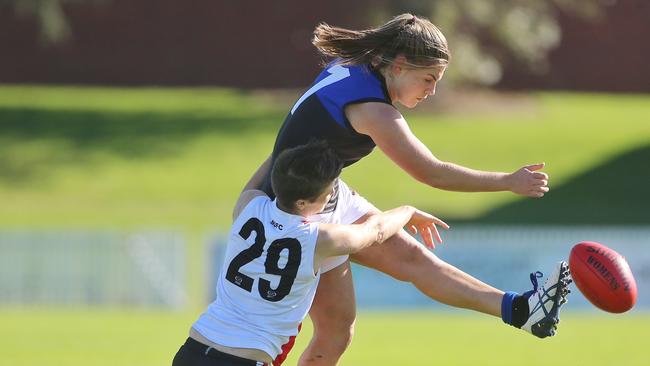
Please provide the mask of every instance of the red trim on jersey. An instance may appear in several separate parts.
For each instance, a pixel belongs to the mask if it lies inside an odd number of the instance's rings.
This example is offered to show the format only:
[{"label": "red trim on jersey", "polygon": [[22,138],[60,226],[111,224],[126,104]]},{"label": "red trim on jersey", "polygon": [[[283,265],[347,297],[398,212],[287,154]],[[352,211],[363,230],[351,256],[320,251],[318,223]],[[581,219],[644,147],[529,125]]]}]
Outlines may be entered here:
[{"label": "red trim on jersey", "polygon": [[[291,336],[288,341],[288,342],[281,346],[282,352],[282,353],[277,356],[273,362],[273,366],[279,366],[284,362],[295,343],[295,340],[296,336]],[[302,322],[298,326],[298,334],[300,331],[302,326]]]}]

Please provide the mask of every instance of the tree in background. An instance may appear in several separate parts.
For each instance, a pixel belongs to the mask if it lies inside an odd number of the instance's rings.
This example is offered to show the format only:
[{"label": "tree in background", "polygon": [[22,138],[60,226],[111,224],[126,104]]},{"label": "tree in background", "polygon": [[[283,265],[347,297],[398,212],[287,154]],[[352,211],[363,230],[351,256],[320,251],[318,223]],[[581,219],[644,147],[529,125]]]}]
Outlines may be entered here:
[{"label": "tree in background", "polygon": [[[548,70],[548,54],[560,43],[562,32],[559,21],[560,13],[595,20],[604,15],[607,7],[614,4],[617,0],[383,0],[363,15],[368,18],[360,22],[370,24],[380,24],[395,14],[408,12],[428,17],[443,30],[449,41],[452,52],[452,66],[448,71],[448,78],[460,82],[487,85],[494,85],[500,81],[505,69],[512,67],[524,68],[541,75]],[[44,46],[69,41],[74,35],[64,13],[64,4],[72,3],[108,4],[113,0],[0,0],[0,5],[10,5],[19,15],[36,17],[40,26],[41,41]],[[183,0],[178,0],[178,7],[187,6]]]},{"label": "tree in background", "polygon": [[560,44],[562,32],[558,18],[561,13],[596,21],[604,15],[606,7],[614,4],[616,0],[431,0],[388,0],[384,11],[389,14],[409,12],[426,16],[442,29],[448,39],[452,53],[452,64],[447,73],[449,78],[459,81],[485,85],[493,85],[500,81],[504,69],[512,65],[520,65],[536,73],[542,74],[548,70],[548,56],[551,50]]},{"label": "tree in background", "polygon": [[42,44],[49,45],[64,42],[72,37],[72,32],[62,7],[64,3],[77,3],[81,2],[92,3],[104,3],[111,0],[0,0],[0,5],[10,4],[19,16],[34,16],[38,21],[40,28],[40,36]]}]

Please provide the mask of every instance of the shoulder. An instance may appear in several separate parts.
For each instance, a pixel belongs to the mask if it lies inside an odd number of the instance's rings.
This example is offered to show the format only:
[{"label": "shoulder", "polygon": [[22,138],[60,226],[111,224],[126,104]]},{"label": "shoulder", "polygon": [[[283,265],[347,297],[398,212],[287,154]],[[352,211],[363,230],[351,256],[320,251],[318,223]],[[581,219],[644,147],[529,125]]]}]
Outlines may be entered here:
[{"label": "shoulder", "polygon": [[349,65],[335,64],[325,68],[316,81],[330,87],[326,88],[319,88],[318,93],[321,97],[325,97],[330,98],[336,101],[345,103],[363,99],[382,101],[388,101],[387,95],[384,89],[383,83],[374,72],[369,69],[367,65]]},{"label": "shoulder", "polygon": [[368,102],[364,103],[348,105],[345,111],[346,115],[352,126],[357,132],[367,134],[377,127],[388,126],[395,123],[395,121],[403,119],[403,117],[399,111],[393,106],[387,103],[373,102]]},{"label": "shoulder", "polygon": [[400,112],[396,108],[390,104],[378,102],[368,102],[364,103],[361,103],[349,105],[346,109],[346,114],[357,119],[364,120],[369,119],[376,120],[383,119],[381,120],[390,119],[401,118],[402,116]]}]

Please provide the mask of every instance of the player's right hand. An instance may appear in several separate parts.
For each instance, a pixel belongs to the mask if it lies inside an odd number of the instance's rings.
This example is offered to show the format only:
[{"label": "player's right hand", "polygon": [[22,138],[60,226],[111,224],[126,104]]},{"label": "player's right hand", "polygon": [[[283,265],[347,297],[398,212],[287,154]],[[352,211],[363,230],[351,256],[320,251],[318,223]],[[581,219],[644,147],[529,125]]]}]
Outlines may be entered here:
[{"label": "player's right hand", "polygon": [[411,218],[407,223],[406,227],[409,232],[414,235],[419,232],[423,239],[425,244],[429,248],[435,248],[435,241],[442,243],[442,239],[436,225],[438,225],[445,229],[449,229],[449,225],[440,219],[425,212],[416,209]]},{"label": "player's right hand", "polygon": [[538,170],[544,169],[545,163],[539,163],[523,167],[509,175],[510,185],[510,190],[514,193],[530,197],[539,198],[549,191],[548,182],[548,175],[545,173]]}]

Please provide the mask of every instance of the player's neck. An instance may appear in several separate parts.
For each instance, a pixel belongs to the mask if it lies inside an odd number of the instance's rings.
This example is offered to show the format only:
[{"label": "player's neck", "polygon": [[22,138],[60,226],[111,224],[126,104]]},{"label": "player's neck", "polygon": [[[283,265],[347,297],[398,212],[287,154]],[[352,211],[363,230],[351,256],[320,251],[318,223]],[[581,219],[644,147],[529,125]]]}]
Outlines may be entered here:
[{"label": "player's neck", "polygon": [[288,208],[282,204],[278,201],[276,202],[278,209],[279,209],[284,212],[292,215],[301,216],[305,217],[305,216],[301,214],[297,208],[292,209]]}]

